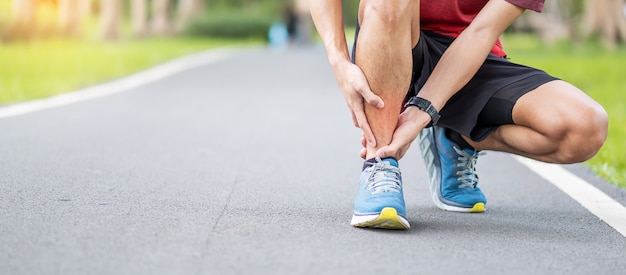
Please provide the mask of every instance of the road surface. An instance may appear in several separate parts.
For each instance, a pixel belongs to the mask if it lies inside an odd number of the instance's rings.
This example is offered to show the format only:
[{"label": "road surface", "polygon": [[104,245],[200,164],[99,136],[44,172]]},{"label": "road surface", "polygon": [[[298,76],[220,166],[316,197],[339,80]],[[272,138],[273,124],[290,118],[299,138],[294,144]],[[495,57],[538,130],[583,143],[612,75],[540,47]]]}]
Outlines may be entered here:
[{"label": "road surface", "polygon": [[[426,172],[416,145],[401,162],[408,216],[412,228],[408,231],[387,231],[352,228],[349,223],[362,161],[358,158],[360,131],[352,126],[350,116],[321,47],[306,49],[292,49],[280,54],[261,48],[244,50],[226,58],[177,73],[118,94],[0,119],[0,274],[363,274],[380,273],[417,274],[622,274],[626,268],[626,238],[550,183],[508,155],[491,152],[479,159],[480,186],[489,198],[485,214],[460,214],[438,210],[429,198]],[[582,165],[565,166],[624,205],[626,192],[598,179]]]}]

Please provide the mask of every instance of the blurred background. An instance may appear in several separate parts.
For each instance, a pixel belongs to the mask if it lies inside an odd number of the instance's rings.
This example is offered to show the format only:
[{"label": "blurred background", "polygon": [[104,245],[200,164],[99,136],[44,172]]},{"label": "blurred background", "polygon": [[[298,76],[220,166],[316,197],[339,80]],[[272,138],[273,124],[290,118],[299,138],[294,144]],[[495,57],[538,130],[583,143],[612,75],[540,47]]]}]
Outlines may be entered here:
[{"label": "blurred background", "polygon": [[[0,106],[35,99],[48,97],[123,76],[180,56],[218,47],[248,45],[279,47],[283,50],[319,47],[319,41],[308,12],[307,0],[0,0]],[[626,46],[626,0],[548,0],[543,13],[526,12],[502,37],[505,48],[512,61],[540,68],[576,85],[606,107],[610,117],[609,139],[600,153],[587,163],[595,172],[611,182],[626,188],[626,160],[623,153],[626,149],[626,102],[623,95],[626,90]],[[358,0],[343,1],[345,22],[349,41],[353,36]]]}]

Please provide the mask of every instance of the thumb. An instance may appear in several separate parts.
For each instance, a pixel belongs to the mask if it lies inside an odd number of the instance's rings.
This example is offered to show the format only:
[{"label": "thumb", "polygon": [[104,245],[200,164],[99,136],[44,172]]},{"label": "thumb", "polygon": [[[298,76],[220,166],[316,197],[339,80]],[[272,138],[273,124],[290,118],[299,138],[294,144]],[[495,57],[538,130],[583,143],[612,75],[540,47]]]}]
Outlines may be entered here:
[{"label": "thumb", "polygon": [[377,96],[374,92],[373,93],[369,87],[370,86],[365,86],[362,90],[361,94],[364,99],[367,103],[368,104],[377,108],[380,109],[384,108],[384,102],[381,97]]},{"label": "thumb", "polygon": [[392,144],[381,147],[376,153],[377,157],[383,158],[392,157],[396,157],[398,149],[392,146]]}]

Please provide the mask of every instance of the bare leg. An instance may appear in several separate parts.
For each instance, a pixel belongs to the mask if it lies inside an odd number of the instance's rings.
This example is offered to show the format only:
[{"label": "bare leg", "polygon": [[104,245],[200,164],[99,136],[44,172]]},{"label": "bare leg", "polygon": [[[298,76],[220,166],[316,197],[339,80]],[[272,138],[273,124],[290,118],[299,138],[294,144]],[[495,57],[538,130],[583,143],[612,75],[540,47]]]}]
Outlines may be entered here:
[{"label": "bare leg", "polygon": [[365,104],[365,112],[368,122],[377,141],[375,147],[367,146],[367,159],[374,157],[377,150],[381,147],[387,145],[391,142],[402,106],[402,102],[408,91],[412,74],[412,48],[416,45],[419,38],[419,0],[411,0],[391,1],[385,0],[362,0],[359,9],[360,30],[356,47],[355,63],[359,66],[365,75],[373,92],[382,98],[386,106],[381,110]]},{"label": "bare leg", "polygon": [[513,110],[513,119],[516,125],[504,125],[500,127],[484,140],[476,144],[464,136],[465,140],[478,150],[491,150],[509,152],[545,162],[560,163],[574,163],[584,161],[594,156],[605,141],[607,134],[608,121],[607,114],[601,106],[577,88],[563,81],[553,81],[543,85],[521,97],[516,104]]}]

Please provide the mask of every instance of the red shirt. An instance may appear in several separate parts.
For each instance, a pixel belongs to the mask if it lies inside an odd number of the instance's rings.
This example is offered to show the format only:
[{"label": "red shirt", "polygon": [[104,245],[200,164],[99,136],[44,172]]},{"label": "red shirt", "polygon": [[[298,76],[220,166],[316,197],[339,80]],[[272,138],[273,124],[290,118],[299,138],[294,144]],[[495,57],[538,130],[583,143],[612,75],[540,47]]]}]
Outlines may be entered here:
[{"label": "red shirt", "polygon": [[[456,37],[470,24],[475,17],[486,4],[490,0],[422,0],[420,8],[421,29],[431,31],[449,36]],[[505,0],[520,7],[536,11],[541,12],[545,0]],[[499,39],[495,44],[491,51],[494,55],[502,57],[506,56]]]}]

